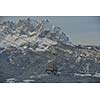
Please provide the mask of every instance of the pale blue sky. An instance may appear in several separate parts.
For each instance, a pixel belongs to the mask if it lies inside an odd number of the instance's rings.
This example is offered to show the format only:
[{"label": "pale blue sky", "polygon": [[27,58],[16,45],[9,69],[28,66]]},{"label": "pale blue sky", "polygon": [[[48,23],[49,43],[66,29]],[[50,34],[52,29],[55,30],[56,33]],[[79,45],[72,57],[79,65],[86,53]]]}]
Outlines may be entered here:
[{"label": "pale blue sky", "polygon": [[[68,17],[64,16],[59,16],[61,17],[54,16],[48,17],[50,16],[40,17],[36,17],[36,16],[32,18],[37,19],[41,19],[45,18],[49,20],[50,20],[51,23],[62,28],[62,32],[63,30],[70,38],[70,40],[76,44],[83,44],[88,45],[86,44],[90,45],[88,44],[93,45],[91,44],[96,45],[100,45],[100,17],[91,17],[93,16],[89,17],[87,16],[88,17],[83,16],[85,17],[80,16],[76,17],[78,16],[74,17],[73,15],[73,17],[67,16]],[[0,21],[7,20],[18,20],[19,18],[23,18],[21,17],[0,17]],[[26,18],[25,16],[24,18]]]}]

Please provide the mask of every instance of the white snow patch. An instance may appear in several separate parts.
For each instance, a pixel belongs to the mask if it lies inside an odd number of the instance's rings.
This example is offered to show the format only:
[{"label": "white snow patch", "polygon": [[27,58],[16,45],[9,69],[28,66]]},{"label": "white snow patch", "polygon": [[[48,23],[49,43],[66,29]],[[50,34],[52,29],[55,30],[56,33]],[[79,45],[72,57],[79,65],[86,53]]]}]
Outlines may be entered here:
[{"label": "white snow patch", "polygon": [[87,76],[91,76],[91,74],[82,74],[76,73],[73,75],[78,76],[82,76],[83,77]]},{"label": "white snow patch", "polygon": [[35,32],[31,32],[30,31],[29,36],[32,36],[38,34],[34,31]]},{"label": "white snow patch", "polygon": [[80,55],[76,60],[75,62],[77,63],[80,62],[81,59]]},{"label": "white snow patch", "polygon": [[57,72],[58,75],[61,75],[61,72]]},{"label": "white snow patch", "polygon": [[25,79],[27,80],[23,80],[23,82],[27,83],[31,82],[34,82],[36,80],[30,79]]},{"label": "white snow patch", "polygon": [[100,78],[100,73],[96,73],[93,77],[97,77]]},{"label": "white snow patch", "polygon": [[38,75],[33,75],[29,77],[31,78],[40,78],[48,76],[48,74],[40,74]]},{"label": "white snow patch", "polygon": [[49,46],[54,45],[56,45],[58,43],[47,38],[38,38],[37,41],[39,45],[38,46],[40,47],[36,48],[36,51],[46,51],[47,50]]},{"label": "white snow patch", "polygon": [[92,49],[92,47],[87,47],[88,49]]},{"label": "white snow patch", "polygon": [[49,62],[48,63],[52,62],[54,60],[52,59],[47,61]]},{"label": "white snow patch", "polygon": [[0,54],[4,52],[6,50],[4,49],[0,51]]},{"label": "white snow patch", "polygon": [[7,81],[5,82],[10,83],[14,83],[18,80],[14,78],[10,78],[5,80]]},{"label": "white snow patch", "polygon": [[28,48],[26,47],[28,46],[23,46],[24,49]]}]

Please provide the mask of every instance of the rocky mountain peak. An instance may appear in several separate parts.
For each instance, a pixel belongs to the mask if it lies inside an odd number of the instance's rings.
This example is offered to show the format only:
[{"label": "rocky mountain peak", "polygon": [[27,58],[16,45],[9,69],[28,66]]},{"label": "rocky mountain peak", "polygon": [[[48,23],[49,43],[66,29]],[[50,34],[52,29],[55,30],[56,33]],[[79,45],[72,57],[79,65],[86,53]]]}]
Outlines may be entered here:
[{"label": "rocky mountain peak", "polygon": [[[26,42],[30,43],[34,43],[33,44],[37,43],[37,41],[44,41],[44,43],[46,39],[46,41],[50,41],[48,40],[59,43],[62,43],[66,45],[72,45],[72,44],[67,36],[64,32],[62,32],[61,28],[51,24],[49,20],[45,19],[40,21],[34,20],[30,18],[26,18],[28,19],[19,19],[18,22],[14,22],[16,23],[12,22],[8,21],[9,22],[4,22],[1,24],[0,25],[0,33],[3,33],[4,35],[3,39],[2,37],[2,42],[1,41],[0,46],[2,43],[2,46],[4,45],[5,47],[5,44],[8,46],[15,44],[17,44],[17,46],[20,46],[24,44],[24,45],[28,43]],[[6,40],[6,44],[5,42]],[[9,42],[11,43],[8,43]]]}]

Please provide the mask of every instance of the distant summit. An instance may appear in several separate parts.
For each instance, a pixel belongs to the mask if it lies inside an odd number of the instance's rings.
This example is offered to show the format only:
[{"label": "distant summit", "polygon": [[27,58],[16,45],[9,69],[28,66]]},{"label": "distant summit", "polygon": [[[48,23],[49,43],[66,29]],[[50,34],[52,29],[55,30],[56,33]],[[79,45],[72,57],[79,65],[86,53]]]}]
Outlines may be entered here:
[{"label": "distant summit", "polygon": [[[5,38],[5,40],[9,40],[7,41],[11,42],[9,41],[14,42],[14,44],[20,45],[16,42],[15,41],[16,39],[15,40],[11,38],[17,37],[15,38],[17,38],[19,36],[18,40],[19,38],[27,39],[25,40],[28,41],[30,42],[29,39],[31,34],[32,37],[32,38],[34,37],[37,41],[37,39],[39,40],[40,38],[40,40],[44,38],[57,42],[58,42],[68,45],[72,45],[72,44],[69,39],[64,32],[62,32],[61,28],[51,24],[47,19],[40,21],[41,22],[28,18],[26,19],[19,19],[19,21],[15,23],[13,22],[7,21],[9,22],[4,22],[1,24],[0,25],[0,34],[1,32],[0,36],[2,33],[2,38]],[[34,41],[34,39],[32,40],[31,38],[31,43],[33,41]],[[33,34],[35,35],[33,36],[32,36]],[[25,38],[23,37],[28,37],[26,38]],[[4,34],[4,37],[3,36]]]}]

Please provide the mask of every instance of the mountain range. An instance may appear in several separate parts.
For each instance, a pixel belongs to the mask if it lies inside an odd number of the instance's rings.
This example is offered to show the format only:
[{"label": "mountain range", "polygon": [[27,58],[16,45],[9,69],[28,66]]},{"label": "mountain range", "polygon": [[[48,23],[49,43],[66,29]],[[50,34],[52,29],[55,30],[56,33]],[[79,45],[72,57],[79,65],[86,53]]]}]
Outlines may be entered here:
[{"label": "mountain range", "polygon": [[16,22],[7,21],[0,24],[0,82],[29,82],[36,83],[40,82],[49,83],[47,82],[53,83],[57,82],[60,83],[64,82],[66,83],[70,82],[74,83],[77,82],[100,82],[100,46],[90,45],[77,45],[71,42],[71,41],[65,32],[63,32],[61,28],[49,22],[49,20],[45,19],[40,21],[28,18],[26,19],[20,19]]}]

